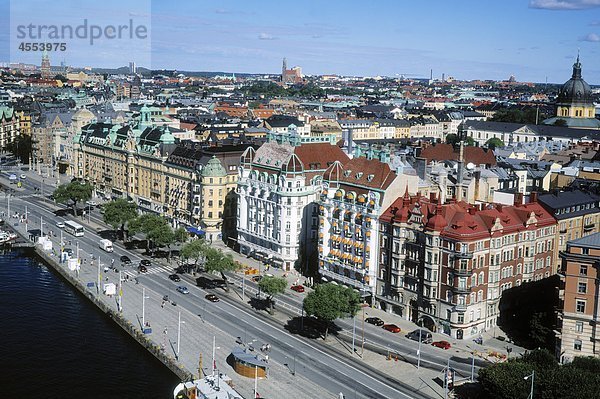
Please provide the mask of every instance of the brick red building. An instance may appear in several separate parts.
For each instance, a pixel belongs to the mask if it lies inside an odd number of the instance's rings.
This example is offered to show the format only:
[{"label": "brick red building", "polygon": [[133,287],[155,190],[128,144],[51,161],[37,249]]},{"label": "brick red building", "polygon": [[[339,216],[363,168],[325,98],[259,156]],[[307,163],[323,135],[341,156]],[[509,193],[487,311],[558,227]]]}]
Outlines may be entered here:
[{"label": "brick red building", "polygon": [[377,279],[376,300],[381,308],[459,339],[475,336],[496,325],[499,311],[498,306],[503,291],[526,282],[547,277],[552,273],[555,247],[556,220],[538,202],[535,193],[529,204],[516,204],[512,206],[493,204],[479,206],[453,201],[441,205],[435,197],[410,196],[406,193],[398,199],[380,216],[381,232],[381,256]]}]

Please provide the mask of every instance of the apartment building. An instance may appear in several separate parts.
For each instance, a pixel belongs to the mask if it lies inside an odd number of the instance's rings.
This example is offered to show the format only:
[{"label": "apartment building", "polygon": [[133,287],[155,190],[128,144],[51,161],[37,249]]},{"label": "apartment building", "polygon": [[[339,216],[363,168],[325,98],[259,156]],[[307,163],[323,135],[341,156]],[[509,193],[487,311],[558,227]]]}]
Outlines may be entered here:
[{"label": "apartment building", "polygon": [[561,278],[561,284],[559,292],[560,300],[560,306],[558,318],[559,324],[557,331],[557,356],[562,363],[571,362],[575,356],[600,356],[600,346],[598,341],[600,336],[599,323],[599,299],[598,295],[600,276],[599,270],[600,262],[600,233],[596,233],[570,241],[566,245],[566,250],[560,253],[562,262],[559,274]]},{"label": "apartment building", "polygon": [[[375,293],[375,284],[379,261],[379,218],[382,211],[386,209],[402,190],[408,188],[412,193],[417,191],[418,179],[416,175],[397,174],[383,159],[372,158],[373,152],[367,153],[367,157],[359,156],[345,163],[335,162],[328,168],[323,177],[323,188],[319,200],[319,272],[324,280],[334,281],[345,284],[357,289],[366,300],[373,301]],[[380,152],[382,157],[386,152]]]},{"label": "apartment building", "polygon": [[20,133],[20,121],[18,115],[14,110],[15,109],[3,106],[0,106],[0,148],[5,148],[9,144],[16,140],[17,137]]},{"label": "apartment building", "polygon": [[412,196],[407,192],[389,206],[380,218],[380,244],[381,258],[377,274],[376,299],[379,307],[433,330],[445,333],[456,339],[467,339],[494,327],[498,319],[500,299],[503,291],[526,282],[541,279],[552,274],[555,245],[556,221],[534,198],[532,203],[520,204],[520,197],[513,206],[495,204],[475,206],[461,201],[451,200],[443,204],[434,194],[427,198],[418,195]]},{"label": "apartment building", "polygon": [[238,184],[238,220],[237,229],[240,252],[275,266],[290,270],[294,267],[308,271],[310,258],[316,249],[318,216],[317,212],[316,201],[322,188],[323,173],[335,162],[345,164],[349,158],[339,147],[326,143],[304,143],[297,131],[293,128],[290,135],[286,133],[269,135],[269,140],[258,149],[248,148],[242,156]]},{"label": "apartment building", "polygon": [[600,231],[600,196],[595,194],[578,190],[570,191],[555,191],[551,193],[538,196],[538,201],[558,222],[556,237],[557,248],[556,249],[554,264],[557,270],[560,266],[559,253],[566,250],[568,242]]}]

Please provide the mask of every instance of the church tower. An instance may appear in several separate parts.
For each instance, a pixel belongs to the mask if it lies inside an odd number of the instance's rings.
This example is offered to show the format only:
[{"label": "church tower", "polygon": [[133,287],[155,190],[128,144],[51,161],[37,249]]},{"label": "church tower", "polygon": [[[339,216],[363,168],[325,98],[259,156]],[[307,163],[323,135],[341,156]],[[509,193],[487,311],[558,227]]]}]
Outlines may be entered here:
[{"label": "church tower", "polygon": [[[576,61],[573,65],[573,70],[571,79],[564,83],[558,93],[556,101],[556,116],[542,122],[547,125],[564,125],[575,128],[600,129],[600,120],[595,118],[595,108],[591,89],[587,82],[582,78],[582,69],[578,54]],[[565,122],[556,122],[562,120]]]}]

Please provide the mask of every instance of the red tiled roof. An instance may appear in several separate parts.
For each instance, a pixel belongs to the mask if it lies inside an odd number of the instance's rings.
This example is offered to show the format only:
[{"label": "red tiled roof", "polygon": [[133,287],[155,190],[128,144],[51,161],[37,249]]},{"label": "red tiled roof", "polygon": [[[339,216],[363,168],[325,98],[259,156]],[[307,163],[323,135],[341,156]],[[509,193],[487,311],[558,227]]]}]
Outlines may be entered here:
[{"label": "red tiled roof", "polygon": [[[496,204],[488,204],[484,210],[465,202],[451,203],[439,205],[427,198],[416,196],[409,197],[398,197],[387,210],[381,214],[380,221],[388,223],[407,222],[413,213],[422,214],[422,223],[428,229],[432,229],[440,232],[442,236],[450,237],[462,240],[473,240],[493,236],[491,229],[498,221],[502,227],[502,234],[512,233],[529,229],[549,226],[557,223],[555,219],[537,202],[514,206],[508,206]],[[527,226],[527,221],[533,215],[538,223]]]},{"label": "red tiled roof", "polygon": [[[364,157],[356,157],[344,164],[344,172],[339,181],[354,185],[385,190],[397,176],[395,172],[391,170],[388,164],[374,159],[368,159]],[[348,176],[345,175],[349,172]]]},{"label": "red tiled roof", "polygon": [[320,170],[325,170],[334,162],[338,160],[344,165],[349,161],[349,157],[344,153],[340,147],[326,143],[306,143],[294,148],[294,152],[302,162],[306,172],[317,169]]},{"label": "red tiled roof", "polygon": [[196,128],[197,124],[193,123],[180,122],[180,128],[182,129],[189,130],[193,130]]},{"label": "red tiled roof", "polygon": [[[457,160],[459,159],[459,150],[455,149],[451,144],[437,144],[423,149],[420,156],[426,159],[428,163],[432,161]],[[477,165],[483,164],[490,165],[496,165],[496,159],[492,150],[484,149],[480,147],[468,146],[464,146],[464,162],[467,163],[471,162]]]}]

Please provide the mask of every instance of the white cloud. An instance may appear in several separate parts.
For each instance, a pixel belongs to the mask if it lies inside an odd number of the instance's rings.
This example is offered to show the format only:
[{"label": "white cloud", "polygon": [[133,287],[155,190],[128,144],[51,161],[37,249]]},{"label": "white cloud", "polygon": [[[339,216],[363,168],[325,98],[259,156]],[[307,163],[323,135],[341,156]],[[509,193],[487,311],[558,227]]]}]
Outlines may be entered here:
[{"label": "white cloud", "polygon": [[259,34],[258,37],[259,40],[274,40],[277,38],[270,34],[262,32],[262,33]]},{"label": "white cloud", "polygon": [[580,41],[595,42],[600,42],[600,37],[598,34],[594,33],[590,33],[585,36],[584,36],[579,39]]},{"label": "white cloud", "polygon": [[587,9],[591,8],[600,7],[600,0],[530,0],[529,7],[532,8],[554,10],[576,10]]}]

